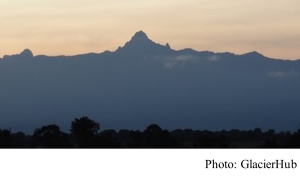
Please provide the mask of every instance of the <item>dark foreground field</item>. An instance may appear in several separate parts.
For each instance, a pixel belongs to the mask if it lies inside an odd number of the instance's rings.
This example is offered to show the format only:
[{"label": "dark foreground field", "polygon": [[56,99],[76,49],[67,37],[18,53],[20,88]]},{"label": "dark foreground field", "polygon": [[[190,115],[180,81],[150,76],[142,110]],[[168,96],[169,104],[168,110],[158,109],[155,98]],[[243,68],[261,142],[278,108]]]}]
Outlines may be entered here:
[{"label": "dark foreground field", "polygon": [[172,131],[164,130],[156,124],[149,125],[144,131],[132,130],[121,130],[117,131],[113,130],[106,130],[99,132],[100,128],[100,124],[86,117],[82,117],[78,119],[74,119],[71,124],[70,133],[61,132],[59,126],[54,124],[35,129],[33,135],[27,135],[21,132],[13,133],[7,129],[0,129],[0,147],[3,148],[300,148],[300,129],[296,132],[280,132],[278,133],[271,129],[264,132],[257,128],[249,131],[233,129],[229,131],[224,130],[212,132],[207,130],[177,129]]}]

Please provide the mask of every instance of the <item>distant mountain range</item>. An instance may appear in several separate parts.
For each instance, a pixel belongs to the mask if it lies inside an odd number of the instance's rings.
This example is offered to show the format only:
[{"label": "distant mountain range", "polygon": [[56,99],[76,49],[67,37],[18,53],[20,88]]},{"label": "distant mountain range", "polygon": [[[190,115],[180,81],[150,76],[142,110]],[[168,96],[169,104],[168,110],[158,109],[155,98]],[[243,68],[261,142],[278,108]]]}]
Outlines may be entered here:
[{"label": "distant mountain range", "polygon": [[122,47],[113,52],[93,53],[71,56],[55,56],[51,57],[43,55],[34,56],[28,48],[18,55],[4,56],[0,61],[0,128],[7,128],[12,127],[14,131],[31,131],[37,127],[52,123],[60,125],[63,130],[68,130],[74,117],[87,116],[101,123],[102,129],[122,129],[143,129],[151,123],[156,123],[167,129],[185,128],[217,130],[238,128],[239,129],[252,129],[258,127],[265,129],[274,129],[278,131],[295,130],[299,128],[300,118],[299,110],[300,106],[300,60],[291,61],[268,58],[257,52],[252,52],[241,55],[230,53],[216,53],[208,51],[198,51],[191,49],[173,50],[168,43],[164,45],[153,42],[144,32],[139,31]]}]

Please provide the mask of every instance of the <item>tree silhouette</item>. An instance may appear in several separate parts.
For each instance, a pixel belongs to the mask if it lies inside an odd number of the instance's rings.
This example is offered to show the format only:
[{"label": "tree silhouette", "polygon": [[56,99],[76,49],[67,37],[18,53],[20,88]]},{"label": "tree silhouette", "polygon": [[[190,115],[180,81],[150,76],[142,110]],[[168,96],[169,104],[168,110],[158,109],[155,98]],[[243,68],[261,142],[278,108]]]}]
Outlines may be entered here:
[{"label": "tree silhouette", "polygon": [[5,130],[0,129],[0,148],[11,148],[12,146],[13,139],[11,133],[11,131],[6,129],[3,129]]},{"label": "tree silhouette", "polygon": [[73,135],[75,140],[79,144],[76,146],[83,147],[87,147],[92,144],[91,142],[93,137],[97,134],[100,128],[100,124],[92,120],[87,117],[83,117],[79,118],[75,118],[73,122],[72,120],[71,126],[71,130],[70,128],[71,135]]},{"label": "tree silhouette", "polygon": [[35,130],[33,136],[33,143],[35,147],[52,148],[59,148],[66,147],[68,146],[67,135],[61,132],[59,126],[52,124],[53,125],[43,126]]},{"label": "tree silhouette", "polygon": [[205,148],[288,148],[300,148],[300,129],[296,132],[289,132],[291,131],[277,133],[272,129],[263,132],[260,128],[256,128],[253,130],[243,130],[233,129],[229,131],[224,130],[220,131],[199,130],[185,129],[178,129],[171,131],[165,130],[156,124],[151,124],[142,132],[138,130],[124,130],[116,131],[112,129],[110,130],[105,130],[100,133],[99,134],[100,124],[86,117],[79,118],[75,118],[71,123],[70,134],[60,131],[59,126],[52,124],[35,129],[33,135],[27,135],[21,132],[12,133],[10,129],[0,129],[0,148],[121,148]]},{"label": "tree silhouette", "polygon": [[169,133],[167,130],[163,130],[156,124],[152,124],[148,126],[144,132],[145,143],[144,147],[159,148],[164,148],[169,147],[168,139],[169,137]]},{"label": "tree silhouette", "polygon": [[30,143],[31,136],[27,136],[25,133],[21,132],[16,132],[18,133],[14,133],[12,134],[13,138],[13,147],[16,148],[29,148],[31,146]]}]

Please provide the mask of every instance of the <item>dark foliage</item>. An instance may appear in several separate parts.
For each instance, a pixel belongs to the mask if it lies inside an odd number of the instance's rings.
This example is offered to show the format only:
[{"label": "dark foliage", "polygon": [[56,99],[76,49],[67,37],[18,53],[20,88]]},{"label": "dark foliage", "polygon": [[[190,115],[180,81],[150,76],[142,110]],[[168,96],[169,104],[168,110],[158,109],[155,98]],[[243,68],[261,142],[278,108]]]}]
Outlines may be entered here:
[{"label": "dark foliage", "polygon": [[149,125],[144,131],[122,130],[117,131],[113,130],[105,130],[99,133],[100,128],[100,124],[86,117],[82,117],[78,119],[76,118],[71,123],[70,134],[60,131],[59,126],[54,124],[35,129],[33,135],[26,135],[21,132],[13,133],[9,130],[5,129],[0,129],[0,147],[3,148],[300,148],[300,130],[294,133],[288,132],[283,132],[277,133],[271,129],[265,132],[258,128],[254,129],[255,130],[242,131],[235,129],[228,131],[225,130],[212,132],[207,130],[200,130],[184,129],[186,130],[177,129],[172,131],[164,130],[156,124]]},{"label": "dark foliage", "polygon": [[32,147],[51,148],[65,148],[70,146],[68,136],[66,133],[61,132],[59,126],[58,126],[54,124],[52,125],[44,126],[40,128],[35,130],[34,133],[32,137]]},{"label": "dark foliage", "polygon": [[97,140],[95,136],[98,132],[100,128],[100,124],[92,120],[87,117],[82,117],[78,119],[76,117],[73,122],[72,120],[70,132],[72,137],[75,142],[74,147],[82,147],[84,148],[95,147],[98,145],[94,143],[97,141],[95,140]]},{"label": "dark foliage", "polygon": [[0,148],[8,148],[12,147],[13,139],[12,134],[11,136],[11,131],[9,130],[1,130],[0,128]]}]

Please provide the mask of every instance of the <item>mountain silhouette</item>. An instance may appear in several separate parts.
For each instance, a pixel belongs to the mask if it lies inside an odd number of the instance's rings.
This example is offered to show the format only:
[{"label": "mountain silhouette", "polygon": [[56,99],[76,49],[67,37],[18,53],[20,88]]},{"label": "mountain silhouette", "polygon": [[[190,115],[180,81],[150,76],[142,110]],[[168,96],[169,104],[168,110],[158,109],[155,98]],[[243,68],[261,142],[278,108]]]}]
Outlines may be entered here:
[{"label": "mountain silhouette", "polygon": [[30,51],[32,50],[26,49],[20,53],[21,58],[33,58],[33,53]]},{"label": "mountain silhouette", "polygon": [[129,43],[133,44],[137,43],[138,44],[153,43],[143,31],[139,31],[137,32],[136,32],[132,38]]},{"label": "mountain silhouette", "polygon": [[0,62],[1,102],[0,127],[11,127],[17,130],[30,131],[37,127],[48,123],[60,125],[63,131],[68,129],[70,120],[83,115],[87,115],[100,122],[103,129],[118,129],[122,128],[135,129],[142,129],[151,124],[156,123],[167,129],[185,128],[219,130],[224,129],[251,129],[258,127],[283,131],[297,129],[299,124],[298,107],[300,100],[299,96],[300,88],[300,61],[286,61],[267,57],[255,51],[240,55],[228,52],[218,53],[207,51],[198,51],[191,49],[174,50],[168,43],[159,44],[151,40],[142,30],[133,35],[129,41],[115,51],[109,51],[70,56],[58,56],[34,55],[28,48],[16,55],[4,56]]},{"label": "mountain silhouette", "polygon": [[19,59],[26,60],[31,59],[33,58],[33,54],[31,50],[27,49],[24,49],[20,54],[12,55],[6,55],[2,58],[5,59]]},{"label": "mountain silhouette", "polygon": [[133,56],[137,57],[149,55],[162,54],[170,53],[171,51],[169,44],[166,44],[166,46],[161,45],[156,43],[149,39],[147,35],[142,31],[139,31],[134,34],[134,35],[131,39],[131,40],[127,42],[124,46],[125,47],[121,47],[115,52],[122,55],[123,56]]}]

